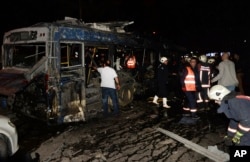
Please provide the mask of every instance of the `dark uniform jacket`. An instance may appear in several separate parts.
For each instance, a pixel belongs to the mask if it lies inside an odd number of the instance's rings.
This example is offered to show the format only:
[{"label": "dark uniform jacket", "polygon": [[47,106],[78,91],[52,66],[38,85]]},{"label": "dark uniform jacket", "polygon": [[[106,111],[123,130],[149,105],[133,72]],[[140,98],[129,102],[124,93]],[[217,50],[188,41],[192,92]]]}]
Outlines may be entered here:
[{"label": "dark uniform jacket", "polygon": [[220,106],[217,111],[219,113],[224,113],[230,120],[230,122],[228,128],[228,134],[229,136],[233,136],[237,130],[243,134],[244,134],[242,141],[240,142],[245,145],[250,145],[250,97],[248,96],[238,95],[234,92],[231,92],[231,93],[224,97],[222,101]]},{"label": "dark uniform jacket", "polygon": [[168,84],[169,78],[169,73],[168,66],[164,64],[159,64],[158,68],[157,69],[157,79],[158,85],[163,85]]},{"label": "dark uniform jacket", "polygon": [[158,91],[157,95],[160,97],[167,97],[167,96],[169,93],[168,83],[169,79],[169,75],[168,66],[164,64],[159,64],[159,66],[157,68],[157,81]]}]

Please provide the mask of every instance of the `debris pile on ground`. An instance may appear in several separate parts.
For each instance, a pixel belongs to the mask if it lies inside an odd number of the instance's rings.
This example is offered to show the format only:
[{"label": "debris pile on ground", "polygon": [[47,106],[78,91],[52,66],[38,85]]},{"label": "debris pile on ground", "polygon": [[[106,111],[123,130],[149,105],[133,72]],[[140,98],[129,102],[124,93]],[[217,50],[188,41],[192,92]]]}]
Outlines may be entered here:
[{"label": "debris pile on ground", "polygon": [[137,102],[133,104],[133,108],[129,107],[121,108],[121,115],[117,117],[100,118],[94,119],[86,123],[71,125],[67,130],[52,137],[45,141],[38,147],[32,150],[32,157],[37,152],[40,156],[40,162],[56,162],[60,161],[67,162],[77,162],[81,161],[85,162],[118,161],[165,161],[170,162],[174,161],[185,162],[199,161],[210,162],[212,160],[186,147],[181,143],[155,130],[160,127],[167,129],[193,142],[206,148],[209,146],[217,146],[222,148],[223,140],[223,136],[222,136],[225,126],[217,123],[212,124],[213,129],[212,130],[205,119],[203,122],[201,115],[201,120],[195,124],[189,125],[185,125],[178,123],[181,118],[181,113],[173,116],[170,111],[168,116],[160,115],[166,113],[159,108],[158,111],[156,114],[153,106],[144,102]]}]

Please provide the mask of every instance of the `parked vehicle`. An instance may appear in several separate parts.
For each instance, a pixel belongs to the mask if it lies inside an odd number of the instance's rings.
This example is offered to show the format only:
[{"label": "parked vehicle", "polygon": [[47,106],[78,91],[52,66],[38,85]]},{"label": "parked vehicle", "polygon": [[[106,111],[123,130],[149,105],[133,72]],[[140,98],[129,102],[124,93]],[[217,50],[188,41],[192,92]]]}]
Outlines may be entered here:
[{"label": "parked vehicle", "polygon": [[0,151],[0,161],[4,161],[5,160],[9,157],[15,154],[19,148],[18,141],[18,136],[17,131],[15,125],[11,122],[10,118],[6,117],[7,116],[0,115]]},{"label": "parked vehicle", "polygon": [[[133,100],[134,94],[142,94],[145,89],[138,84],[137,80],[144,81],[143,73],[145,68],[154,64],[161,54],[167,53],[160,50],[170,50],[157,41],[153,41],[129,32],[124,31],[126,27],[134,22],[123,21],[100,23],[85,23],[79,20],[72,18],[64,18],[66,19],[53,22],[44,22],[35,24],[31,26],[11,30],[4,33],[2,48],[2,55],[1,60],[2,66],[0,70],[0,106],[5,106],[12,110],[18,115],[23,115],[50,123],[57,124],[71,122],[86,121],[97,116],[102,112],[101,96],[100,89],[100,78],[97,73],[92,71],[89,65],[95,64],[98,67],[101,60],[106,59],[110,60],[112,66],[116,68],[121,84],[121,88],[118,93],[119,104],[124,107],[130,104]],[[131,57],[133,57],[132,62],[125,62]]]},{"label": "parked vehicle", "polygon": [[[111,60],[111,65],[114,65],[115,60],[127,53],[132,53],[136,49],[142,48],[142,44],[139,44],[131,34],[125,32],[123,28],[131,22],[99,23],[84,23],[76,19],[69,18],[64,20],[48,23],[40,23],[27,27],[16,29],[4,33],[2,49],[2,68],[0,71],[0,100],[7,106],[19,115],[24,115],[51,123],[59,123],[85,121],[96,116],[102,110],[99,77],[89,67],[90,64],[98,64],[101,59],[107,59]],[[136,83],[134,79],[125,71],[121,70],[120,74],[122,86],[119,92],[119,102],[123,107],[132,102]]]}]

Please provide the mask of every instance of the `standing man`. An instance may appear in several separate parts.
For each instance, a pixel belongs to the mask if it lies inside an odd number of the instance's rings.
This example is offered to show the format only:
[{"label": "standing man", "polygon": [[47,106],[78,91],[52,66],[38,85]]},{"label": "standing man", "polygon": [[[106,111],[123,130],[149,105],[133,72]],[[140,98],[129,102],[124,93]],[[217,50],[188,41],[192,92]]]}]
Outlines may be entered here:
[{"label": "standing man", "polygon": [[202,90],[199,92],[197,92],[197,105],[200,109],[205,108],[203,109],[207,110],[210,108],[208,107],[209,99],[208,94],[210,86],[210,78],[211,68],[209,64],[207,62],[207,56],[203,54],[204,55],[200,55],[199,58],[200,63],[198,64],[199,76],[201,84]]},{"label": "standing man", "polygon": [[160,97],[164,98],[162,99],[163,107],[166,108],[170,108],[170,107],[167,103],[167,96],[169,92],[168,84],[169,78],[168,64],[168,60],[167,57],[161,57],[160,62],[161,62],[158,67],[157,70],[157,80],[158,90],[156,95],[154,96],[153,103],[158,105],[159,103],[157,102],[159,97]]},{"label": "standing man", "polygon": [[212,83],[218,81],[218,85],[222,85],[229,89],[230,91],[234,91],[236,86],[238,85],[238,81],[236,75],[235,65],[233,61],[229,60],[230,53],[228,52],[223,52],[221,57],[222,61],[219,63],[218,68],[219,72],[211,81]]},{"label": "standing man", "polygon": [[102,99],[104,114],[105,117],[109,116],[110,114],[108,110],[108,99],[109,97],[112,99],[113,109],[112,115],[118,115],[119,113],[119,107],[118,98],[117,94],[116,89],[119,90],[120,88],[120,84],[117,73],[116,72],[112,67],[108,66],[107,65],[107,61],[103,61],[102,64],[104,66],[98,68],[94,67],[93,68],[99,72],[101,76],[101,85],[102,95]]},{"label": "standing man", "polygon": [[229,139],[232,145],[233,142],[235,145],[242,146],[250,146],[250,98],[249,96],[239,95],[238,96],[236,92],[230,92],[228,89],[221,85],[214,85],[210,90],[209,94],[209,98],[213,100],[220,105],[220,106],[217,111],[219,113],[224,113],[229,120],[230,118],[230,122],[227,131],[227,135],[225,139],[227,143]]},{"label": "standing man", "polygon": [[183,107],[184,114],[182,115],[186,115],[190,116],[189,112],[191,115],[192,119],[196,119],[195,120],[200,118],[197,114],[197,113],[196,92],[201,91],[201,85],[199,77],[199,74],[197,66],[197,59],[194,57],[193,56],[190,60],[190,62],[187,62],[186,66],[185,66],[180,74],[180,80],[182,87],[182,89],[186,96],[188,103],[187,102],[187,107]]}]

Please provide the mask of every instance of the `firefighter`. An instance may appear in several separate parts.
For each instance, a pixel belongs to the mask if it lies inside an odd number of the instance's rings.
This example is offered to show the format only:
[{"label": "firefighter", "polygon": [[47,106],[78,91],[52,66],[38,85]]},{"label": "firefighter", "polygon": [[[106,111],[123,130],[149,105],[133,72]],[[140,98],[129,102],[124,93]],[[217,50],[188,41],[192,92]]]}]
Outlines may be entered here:
[{"label": "firefighter", "polygon": [[170,107],[167,103],[167,96],[169,92],[168,83],[169,79],[169,75],[168,64],[168,58],[166,57],[161,57],[160,62],[161,62],[158,67],[157,70],[157,81],[158,89],[157,93],[154,97],[152,102],[155,104],[159,105],[158,101],[159,97],[162,97],[162,101],[164,109],[165,108],[170,108]]},{"label": "firefighter", "polygon": [[132,76],[136,76],[137,74],[137,69],[138,71],[137,67],[138,68],[136,60],[136,56],[133,54],[128,54],[130,55],[126,56],[125,61],[126,65],[125,65],[130,72]]},{"label": "firefighter", "polygon": [[[217,68],[218,65],[216,65],[216,61],[215,58],[210,58],[212,57],[208,58],[207,62],[210,66],[210,78],[214,78],[217,74],[218,76],[219,70]],[[217,82],[211,83],[210,81],[211,86],[210,84],[210,87],[214,85],[217,85]]]},{"label": "firefighter", "polygon": [[230,119],[230,122],[227,131],[227,135],[225,138],[225,140],[231,139],[229,140],[232,141],[232,144],[234,144],[238,146],[250,146],[250,97],[248,96],[241,95],[237,95],[237,92],[231,91],[231,92],[225,87],[221,85],[214,85],[210,90],[209,94],[209,98],[213,100],[221,106],[217,109],[218,114],[219,113],[223,113],[227,116],[226,117]]},{"label": "firefighter", "polygon": [[184,66],[184,67],[180,73],[180,80],[182,87],[182,89],[186,96],[187,100],[187,107],[183,107],[184,113],[183,115],[186,116],[190,116],[191,114],[192,119],[199,119],[199,116],[197,116],[197,110],[196,97],[196,93],[197,91],[201,91],[201,87],[198,70],[197,65],[197,60],[195,57],[191,57],[193,58],[190,58],[190,62],[187,62],[186,66]]},{"label": "firefighter", "polygon": [[209,109],[208,105],[209,101],[208,94],[210,86],[210,73],[211,71],[210,66],[207,62],[207,56],[205,55],[200,55],[199,58],[200,63],[198,65],[199,74],[202,90],[199,92],[197,92],[197,105],[199,108],[200,111],[203,107],[203,109],[207,110]]}]

